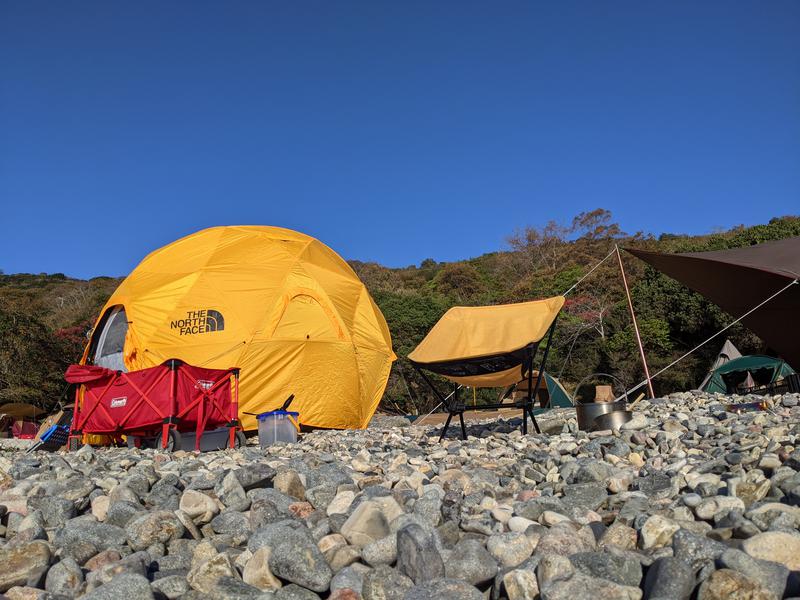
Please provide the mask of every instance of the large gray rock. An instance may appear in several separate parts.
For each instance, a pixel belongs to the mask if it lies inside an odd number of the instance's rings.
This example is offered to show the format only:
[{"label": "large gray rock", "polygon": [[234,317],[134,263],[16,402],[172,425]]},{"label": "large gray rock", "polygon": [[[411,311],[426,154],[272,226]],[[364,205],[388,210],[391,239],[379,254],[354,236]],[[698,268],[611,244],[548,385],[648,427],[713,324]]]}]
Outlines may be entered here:
[{"label": "large gray rock", "polygon": [[416,523],[412,523],[397,531],[397,567],[399,571],[410,578],[417,585],[439,578],[443,578],[445,574],[445,567],[441,556],[436,546],[434,537],[435,532],[426,530]]},{"label": "large gray rock", "polygon": [[638,489],[652,500],[657,500],[669,498],[675,495],[678,490],[677,484],[671,476],[662,472],[656,472],[651,475],[638,478]]},{"label": "large gray rock", "polygon": [[248,509],[250,505],[250,500],[235,473],[232,471],[226,474],[220,483],[215,486],[215,493],[227,508],[236,511],[244,511]]},{"label": "large gray rock", "polygon": [[727,547],[723,544],[714,540],[689,532],[683,528],[674,534],[672,541],[673,555],[678,558],[687,562],[695,569],[697,570],[708,564],[712,563],[722,556]]},{"label": "large gray rock", "polygon": [[596,547],[596,543],[592,532],[586,529],[582,529],[576,528],[572,523],[558,523],[543,532],[536,547],[537,554],[556,554],[564,556],[569,556],[576,553],[593,551]]},{"label": "large gray rock", "polygon": [[136,516],[146,512],[146,509],[140,504],[127,501],[121,501],[109,506],[104,522],[105,524],[120,527],[125,527],[130,520]]},{"label": "large gray rock", "polygon": [[753,558],[741,551],[733,549],[726,549],[717,561],[720,567],[738,572],[754,580],[773,594],[777,598],[783,597],[790,571],[784,564]]},{"label": "large gray rock", "polygon": [[700,585],[697,595],[697,600],[731,600],[735,599],[750,600],[774,600],[774,596],[757,582],[741,573],[727,569],[722,569],[714,572]]},{"label": "large gray rock", "polygon": [[119,548],[127,543],[127,535],[125,529],[106,523],[100,523],[89,517],[79,517],[70,520],[61,528],[57,530],[54,539],[54,545],[59,548],[68,548],[75,544],[87,542],[93,545],[98,551],[113,548]]},{"label": "large gray rock", "polygon": [[246,468],[235,469],[233,472],[242,487],[246,492],[252,489],[265,488],[271,484],[276,474],[276,470],[272,467],[263,463],[258,462],[248,464]]},{"label": "large gray rock", "polygon": [[249,513],[249,523],[250,529],[254,531],[263,526],[280,521],[286,520],[287,515],[279,510],[275,503],[268,499],[264,498],[260,498],[252,501]]},{"label": "large gray rock", "polygon": [[76,516],[77,512],[75,506],[75,502],[66,498],[47,496],[39,498],[33,498],[29,500],[29,503],[41,511],[47,527],[53,528],[62,526],[68,520]]},{"label": "large gray rock", "polygon": [[153,600],[154,596],[148,580],[144,577],[140,575],[127,573],[122,573],[108,583],[81,597],[84,600]]},{"label": "large gray rock", "polygon": [[156,543],[167,543],[172,540],[182,537],[185,531],[185,527],[177,516],[171,511],[155,511],[145,513],[130,520],[125,528],[129,545],[135,550],[143,550]]},{"label": "large gray rock", "polygon": [[235,511],[226,510],[212,519],[210,523],[211,527],[215,533],[236,536],[243,541],[249,536],[250,530],[248,519],[243,513]]},{"label": "large gray rock", "polygon": [[541,586],[541,600],[640,600],[643,592],[637,587],[623,586],[607,580],[588,576],[580,572],[575,572],[572,576],[565,579],[556,578]]},{"label": "large gray rock", "polygon": [[193,589],[205,594],[212,594],[218,581],[224,577],[238,577],[238,573],[229,556],[223,553],[219,553],[204,561],[198,561],[187,575],[187,581]]},{"label": "large gray rock", "polygon": [[48,592],[58,596],[65,596],[69,597],[77,595],[79,589],[84,580],[84,575],[82,569],[74,559],[70,557],[66,557],[52,566],[47,573],[44,587]]},{"label": "large gray rock", "polygon": [[237,576],[222,576],[214,582],[211,595],[214,600],[245,600],[243,599],[263,600],[265,596],[270,597],[259,589],[244,582]]},{"label": "large gray rock", "polygon": [[258,488],[246,493],[251,502],[262,500],[267,500],[271,502],[281,514],[288,516],[290,514],[290,506],[297,501],[297,500],[283,493],[276,489],[270,488]]},{"label": "large gray rock", "polygon": [[800,571],[800,534],[777,531],[770,531],[761,533],[743,541],[742,548],[747,554],[755,558],[779,563],[784,565],[792,571]]},{"label": "large gray rock", "polygon": [[497,561],[501,567],[508,568],[515,567],[527,559],[533,551],[534,545],[526,534],[517,532],[508,532],[493,535],[488,538],[486,546],[488,551]]},{"label": "large gray rock", "polygon": [[479,585],[489,581],[497,574],[498,568],[497,561],[484,547],[479,541],[472,539],[465,539],[457,543],[445,564],[446,578],[462,580],[473,585]]},{"label": "large gray rock", "polygon": [[614,554],[602,552],[589,552],[570,555],[569,559],[578,571],[590,576],[604,579],[625,586],[639,586],[642,578],[642,570],[641,563],[633,555]]},{"label": "large gray rock", "polygon": [[695,577],[693,568],[686,562],[672,557],[663,557],[655,560],[648,570],[643,587],[645,600],[687,600],[691,595],[695,585]]},{"label": "large gray rock", "polygon": [[413,581],[398,571],[386,565],[380,565],[364,575],[362,586],[362,595],[365,600],[402,600],[408,590],[410,590],[414,585]]},{"label": "large gray rock", "polygon": [[566,506],[584,510],[597,510],[605,503],[608,497],[608,493],[604,484],[600,483],[582,483],[565,486],[563,502]]},{"label": "large gray rock", "polygon": [[185,576],[181,575],[171,575],[164,577],[160,577],[152,582],[151,587],[154,591],[165,596],[170,600],[178,599],[188,592],[190,588]]},{"label": "large gray rock", "polygon": [[49,546],[46,542],[38,540],[9,547],[0,547],[0,593],[5,592],[16,586],[25,586],[38,587],[42,584],[51,560],[51,552]]},{"label": "large gray rock", "polygon": [[326,560],[304,526],[297,527],[284,523],[275,523],[261,528],[252,534],[248,543],[248,549],[254,553],[261,547],[270,546],[269,566],[273,574],[280,578],[317,592],[325,592],[328,588],[333,574]]},{"label": "large gray rock", "polygon": [[477,588],[459,580],[439,578],[414,586],[404,594],[403,600],[482,600],[483,596]]},{"label": "large gray rock", "polygon": [[278,590],[274,594],[274,600],[319,600],[320,596],[312,591],[295,584],[290,584]]}]

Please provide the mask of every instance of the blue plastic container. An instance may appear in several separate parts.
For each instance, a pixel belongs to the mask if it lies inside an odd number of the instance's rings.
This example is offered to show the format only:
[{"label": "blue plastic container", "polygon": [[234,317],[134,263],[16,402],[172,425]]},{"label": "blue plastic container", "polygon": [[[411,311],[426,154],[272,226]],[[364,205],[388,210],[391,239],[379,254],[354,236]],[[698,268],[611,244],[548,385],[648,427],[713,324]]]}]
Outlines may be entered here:
[{"label": "blue plastic container", "polygon": [[257,415],[259,444],[263,448],[273,444],[281,442],[286,443],[293,443],[297,441],[297,435],[298,431],[295,423],[298,423],[299,413],[283,410],[275,410]]}]

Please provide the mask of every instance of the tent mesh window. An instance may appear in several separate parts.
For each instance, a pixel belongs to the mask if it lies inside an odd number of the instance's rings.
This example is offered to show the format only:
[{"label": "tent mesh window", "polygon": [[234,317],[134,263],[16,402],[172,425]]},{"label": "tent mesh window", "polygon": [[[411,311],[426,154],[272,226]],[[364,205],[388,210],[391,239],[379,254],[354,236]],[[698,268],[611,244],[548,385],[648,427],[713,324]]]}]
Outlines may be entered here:
[{"label": "tent mesh window", "polygon": [[109,309],[108,317],[101,328],[93,357],[94,364],[118,371],[127,371],[124,362],[124,345],[128,327],[127,317],[124,307],[118,306]]}]

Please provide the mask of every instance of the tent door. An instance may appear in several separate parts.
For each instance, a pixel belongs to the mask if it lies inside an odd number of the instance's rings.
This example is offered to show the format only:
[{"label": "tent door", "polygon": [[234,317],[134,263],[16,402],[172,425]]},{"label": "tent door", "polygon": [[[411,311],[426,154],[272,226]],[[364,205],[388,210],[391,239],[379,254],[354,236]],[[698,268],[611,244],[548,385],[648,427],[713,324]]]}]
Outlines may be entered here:
[{"label": "tent door", "polygon": [[124,306],[118,305],[108,309],[102,320],[98,329],[94,333],[92,341],[92,351],[90,357],[93,364],[120,371],[127,371],[124,361],[124,349],[125,341],[128,330],[128,321]]},{"label": "tent door", "polygon": [[272,335],[272,339],[301,340],[341,340],[345,339],[333,315],[323,307],[315,297],[307,294],[299,294],[292,297],[288,303]]}]

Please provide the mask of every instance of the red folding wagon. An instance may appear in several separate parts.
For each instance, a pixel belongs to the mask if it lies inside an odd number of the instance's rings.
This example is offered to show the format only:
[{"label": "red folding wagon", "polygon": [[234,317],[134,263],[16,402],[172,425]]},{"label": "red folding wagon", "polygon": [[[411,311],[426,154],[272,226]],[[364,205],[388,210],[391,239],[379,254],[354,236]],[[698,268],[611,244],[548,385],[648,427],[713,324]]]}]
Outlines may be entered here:
[{"label": "red folding wagon", "polygon": [[238,418],[238,392],[239,368],[210,369],[193,366],[176,359],[171,359],[155,367],[129,372],[116,371],[94,365],[72,365],[67,369],[65,377],[68,382],[76,384],[75,403],[70,436],[70,447],[80,442],[85,434],[108,435],[118,444],[125,435],[130,446],[152,445],[167,449],[180,449],[182,435],[194,438],[194,450],[200,450],[202,434],[227,428],[227,445],[232,448],[242,443],[243,436]]}]

